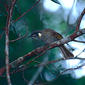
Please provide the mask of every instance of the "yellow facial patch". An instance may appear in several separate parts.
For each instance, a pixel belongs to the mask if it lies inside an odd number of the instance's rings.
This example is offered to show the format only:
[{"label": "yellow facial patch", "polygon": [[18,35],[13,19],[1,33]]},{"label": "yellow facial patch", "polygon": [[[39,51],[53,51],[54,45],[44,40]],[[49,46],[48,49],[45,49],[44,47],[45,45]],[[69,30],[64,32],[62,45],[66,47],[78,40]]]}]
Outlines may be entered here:
[{"label": "yellow facial patch", "polygon": [[41,38],[42,34],[40,33],[38,33],[39,38]]}]

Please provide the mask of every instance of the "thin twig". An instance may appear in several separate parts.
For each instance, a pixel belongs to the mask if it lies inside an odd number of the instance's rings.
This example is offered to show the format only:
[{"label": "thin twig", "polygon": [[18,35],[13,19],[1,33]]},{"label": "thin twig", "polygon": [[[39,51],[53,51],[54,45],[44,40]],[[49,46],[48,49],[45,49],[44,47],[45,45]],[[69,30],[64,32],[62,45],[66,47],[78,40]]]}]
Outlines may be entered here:
[{"label": "thin twig", "polygon": [[[10,43],[15,42],[15,41],[23,39],[28,36],[29,32],[28,31],[28,27],[26,27],[26,33],[22,36],[17,36],[19,37],[13,40],[9,40]],[[14,23],[11,24],[14,29],[15,33],[16,32],[15,28],[13,24]],[[25,25],[27,25],[26,22]]]},{"label": "thin twig", "polygon": [[32,7],[25,12],[19,17],[15,20],[12,22],[15,22],[19,20],[20,18],[21,20],[21,16],[22,17],[25,15],[35,7],[40,1],[41,0],[38,0]]},{"label": "thin twig", "polygon": [[[45,55],[43,54],[47,51],[46,50],[43,52],[38,56],[37,56],[27,63],[22,65],[17,68],[18,69],[13,72],[11,72],[11,74],[21,71],[25,70],[25,69],[29,68],[28,65],[33,62],[36,62],[40,64],[41,63],[34,60],[38,58],[43,55]],[[32,67],[33,66],[29,67],[32,68]]]},{"label": "thin twig", "polygon": [[[84,66],[85,66],[85,63],[81,65],[74,68],[72,68],[66,69],[59,74],[58,74],[56,78],[57,78],[64,73],[71,70],[71,71],[74,70],[78,69]],[[28,69],[29,67],[27,64],[23,66],[25,67],[23,68],[21,68],[11,73],[11,74],[21,71]],[[39,67],[41,67],[47,65],[47,61],[46,63],[41,63]],[[31,68],[30,66],[31,69],[39,66],[32,66]],[[81,59],[82,61],[82,58],[74,58],[77,59]],[[55,62],[52,62],[48,64],[54,63]],[[60,59],[63,60],[64,60],[64,59]],[[57,61],[58,62],[61,60]],[[53,71],[52,73],[54,74]],[[85,61],[85,58],[84,59]],[[65,59],[65,60],[66,60],[67,59]]]},{"label": "thin twig", "polygon": [[13,10],[16,0],[13,0],[11,4],[11,8],[9,8],[8,13],[6,24],[5,33],[6,31],[6,37],[5,48],[6,60],[6,73],[8,84],[9,85],[13,85],[11,83],[9,71],[9,29],[11,21]]},{"label": "thin twig", "polygon": [[43,64],[39,64],[35,67],[43,66],[41,65],[46,65],[59,62],[61,61],[72,60],[72,59],[75,60],[73,59],[77,60],[75,59],[81,60],[85,60],[85,58],[81,58],[75,57],[76,58],[71,58],[65,59],[63,58],[55,60],[49,61],[47,63]]},{"label": "thin twig", "polygon": [[28,64],[33,63],[31,62],[35,61],[35,59],[36,59],[43,55],[48,51],[46,50],[44,51],[38,56],[34,58],[30,61],[26,64]]},{"label": "thin twig", "polygon": [[[41,0],[38,0],[32,7],[25,12],[19,17],[15,20],[12,22],[15,22],[19,20],[19,19],[25,15],[35,7],[40,1]],[[14,40],[10,40],[9,42],[14,42],[21,39],[25,38],[28,34],[28,30],[25,35],[21,36]]]},{"label": "thin twig", "polygon": [[81,43],[85,43],[85,41],[73,40],[73,41]]},{"label": "thin twig", "polygon": [[28,36],[28,29],[24,35],[17,38],[18,39],[11,40],[8,42],[15,42],[15,41],[23,39],[27,36]]},{"label": "thin twig", "polygon": [[[75,56],[76,59],[81,53],[85,51],[85,47],[80,53]],[[84,59],[85,59],[85,58],[84,57]]]},{"label": "thin twig", "polygon": [[80,26],[81,21],[85,13],[85,7],[81,14],[78,20],[77,26],[76,27],[76,31],[78,31]]},{"label": "thin twig", "polygon": [[85,63],[83,63],[83,64],[74,68],[65,69],[64,71],[60,72],[59,76],[58,74],[57,77],[57,78],[64,73],[68,71],[70,71],[78,69],[84,66],[85,66]]},{"label": "thin twig", "polygon": [[[78,59],[81,60],[85,60],[85,58],[81,58],[75,57],[77,58],[71,58],[65,59],[63,58],[55,60],[49,61],[45,63],[41,64],[43,63],[37,62],[35,62],[39,64],[37,65],[36,65],[29,67],[29,64],[36,61],[35,60],[35,59],[30,62],[29,62],[18,67],[17,70],[14,71],[9,74],[11,74],[22,71],[29,68],[34,68],[42,66],[46,66],[53,63],[57,63],[61,61],[64,61],[74,59],[72,60],[76,59],[74,60]],[[38,55],[37,59],[39,57]]]},{"label": "thin twig", "polygon": [[24,70],[23,69],[22,76],[23,78],[26,83],[27,85],[29,81],[25,78],[24,74]]}]

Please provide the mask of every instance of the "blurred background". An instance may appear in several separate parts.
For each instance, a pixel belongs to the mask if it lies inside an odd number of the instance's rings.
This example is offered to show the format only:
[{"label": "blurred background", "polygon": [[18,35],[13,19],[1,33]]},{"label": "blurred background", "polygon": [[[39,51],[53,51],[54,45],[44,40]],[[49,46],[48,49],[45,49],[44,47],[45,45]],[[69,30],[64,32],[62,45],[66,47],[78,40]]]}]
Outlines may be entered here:
[{"label": "blurred background", "polygon": [[[17,0],[16,5],[15,5],[12,18],[12,22],[9,31],[9,39],[12,40],[24,35],[28,32],[28,35],[30,35],[33,31],[40,30],[48,28],[55,30],[55,31],[60,33],[64,37],[66,37],[72,34],[75,30],[77,24],[78,18],[85,7],[85,0],[40,0],[40,2],[32,9],[22,17],[15,22],[15,20],[34,5],[38,0]],[[63,70],[70,68],[74,68],[80,65],[84,64],[85,61],[83,60],[74,59],[63,61],[58,62],[46,65],[47,66],[33,67],[31,66],[35,66],[40,63],[45,63],[49,61],[59,59],[63,57],[59,49],[57,48],[53,48],[47,52],[42,56],[37,59],[36,58],[36,62],[31,63],[29,68],[23,71],[15,73],[11,75],[12,84],[15,85],[20,85],[18,84],[25,85],[85,85],[85,66],[82,67],[76,70],[72,70],[64,72],[63,74],[59,75]],[[42,42],[40,42],[37,40],[32,40],[31,38],[25,37],[24,39],[18,40],[14,42],[10,42],[9,47],[9,56],[10,62],[11,62],[20,57],[23,56],[29,52],[30,52],[36,48],[42,46]],[[0,0],[0,35],[2,35],[0,39],[0,68],[4,66],[5,66],[5,51],[4,53],[5,47],[5,32],[4,34],[5,29],[4,29],[6,25],[7,13],[6,8],[7,10],[7,6],[10,2],[10,0]],[[70,45],[66,45],[69,50],[73,53],[75,57],[85,58],[85,43],[73,42],[74,41],[67,43]],[[6,78],[0,77],[0,85],[7,85],[7,81]],[[84,29],[85,27],[85,15],[82,20],[80,25],[80,29]],[[85,35],[83,35],[75,39],[78,40],[85,41]]]}]

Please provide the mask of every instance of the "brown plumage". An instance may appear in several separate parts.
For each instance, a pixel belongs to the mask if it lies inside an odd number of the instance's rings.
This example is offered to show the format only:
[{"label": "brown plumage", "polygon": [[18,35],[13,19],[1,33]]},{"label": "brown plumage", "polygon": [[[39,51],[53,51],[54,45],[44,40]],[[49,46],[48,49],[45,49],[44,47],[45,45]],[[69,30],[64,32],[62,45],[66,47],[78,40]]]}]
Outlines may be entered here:
[{"label": "brown plumage", "polygon": [[[55,41],[61,40],[63,38],[62,35],[55,31],[51,29],[44,29],[44,30],[33,32],[31,35],[32,38],[35,39],[41,40],[47,44],[50,44]],[[59,47],[65,59],[66,58],[70,58],[75,56],[63,45],[62,45],[60,46]]]}]

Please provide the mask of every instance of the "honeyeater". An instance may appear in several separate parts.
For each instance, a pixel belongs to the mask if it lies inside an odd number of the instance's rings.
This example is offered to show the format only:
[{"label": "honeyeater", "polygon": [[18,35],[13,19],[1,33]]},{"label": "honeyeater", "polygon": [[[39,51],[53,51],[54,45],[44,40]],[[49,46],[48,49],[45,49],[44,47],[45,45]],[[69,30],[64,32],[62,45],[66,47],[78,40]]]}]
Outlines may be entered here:
[{"label": "honeyeater", "polygon": [[[33,39],[35,39],[43,41],[44,43],[49,45],[50,44],[53,42],[60,40],[64,37],[59,33],[51,29],[44,29],[42,30],[35,31],[29,36]],[[59,47],[65,59],[66,58],[70,58],[75,56],[63,45],[60,45]]]}]

